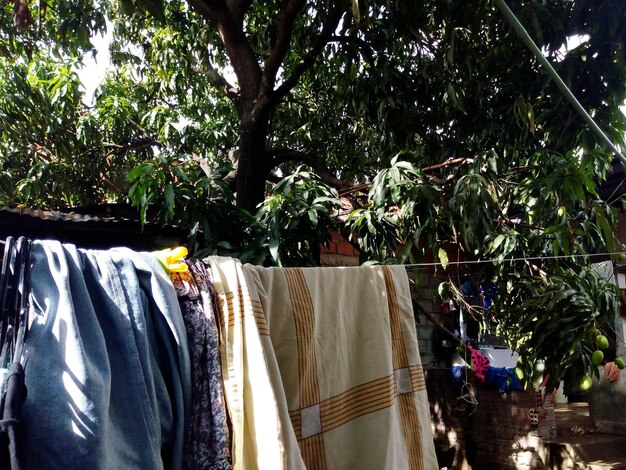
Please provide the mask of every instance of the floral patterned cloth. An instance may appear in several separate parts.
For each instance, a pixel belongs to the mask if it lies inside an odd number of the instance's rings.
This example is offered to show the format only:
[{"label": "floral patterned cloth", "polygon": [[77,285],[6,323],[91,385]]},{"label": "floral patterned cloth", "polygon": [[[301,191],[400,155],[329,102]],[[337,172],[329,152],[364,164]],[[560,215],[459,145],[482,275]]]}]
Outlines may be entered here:
[{"label": "floral patterned cloth", "polygon": [[192,370],[192,416],[185,440],[184,455],[184,464],[187,469],[199,470],[203,469],[230,470],[232,466],[230,447],[230,435],[223,389],[219,345],[219,330],[216,316],[218,312],[213,286],[209,273],[202,262],[198,260],[187,260],[189,271],[182,273],[171,273],[170,275],[178,296],[187,333]]}]

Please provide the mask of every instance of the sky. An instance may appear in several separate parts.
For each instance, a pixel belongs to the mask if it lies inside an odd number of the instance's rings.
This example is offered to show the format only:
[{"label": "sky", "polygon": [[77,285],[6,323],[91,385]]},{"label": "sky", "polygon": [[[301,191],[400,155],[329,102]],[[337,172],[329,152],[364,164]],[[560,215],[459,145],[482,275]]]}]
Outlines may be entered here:
[{"label": "sky", "polygon": [[93,98],[95,90],[104,79],[107,68],[110,64],[109,44],[111,39],[112,24],[107,23],[107,33],[104,35],[98,35],[91,39],[97,51],[96,59],[90,54],[85,57],[84,61],[84,65],[82,69],[78,70],[78,75],[85,89],[85,102],[88,104],[93,104]]}]

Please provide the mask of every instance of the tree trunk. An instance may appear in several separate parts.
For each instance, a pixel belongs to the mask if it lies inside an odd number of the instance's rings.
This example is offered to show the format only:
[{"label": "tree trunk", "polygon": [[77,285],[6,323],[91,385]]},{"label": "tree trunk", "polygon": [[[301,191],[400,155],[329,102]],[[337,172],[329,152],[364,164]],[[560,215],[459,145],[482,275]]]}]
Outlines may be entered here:
[{"label": "tree trunk", "polygon": [[268,119],[262,118],[254,120],[242,119],[239,146],[239,155],[236,179],[236,198],[237,206],[255,214],[257,205],[263,201],[265,196],[265,184],[267,171],[266,156],[266,151],[268,127]]}]

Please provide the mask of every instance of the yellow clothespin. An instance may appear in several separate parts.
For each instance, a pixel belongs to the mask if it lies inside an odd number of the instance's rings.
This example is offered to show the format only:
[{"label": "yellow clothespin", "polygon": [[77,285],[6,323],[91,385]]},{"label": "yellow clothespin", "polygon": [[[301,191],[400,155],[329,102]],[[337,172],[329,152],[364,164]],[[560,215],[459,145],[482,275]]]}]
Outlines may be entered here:
[{"label": "yellow clothespin", "polygon": [[182,246],[171,249],[167,249],[155,252],[154,253],[168,273],[171,272],[188,272],[188,267],[183,259],[188,253],[187,247]]}]

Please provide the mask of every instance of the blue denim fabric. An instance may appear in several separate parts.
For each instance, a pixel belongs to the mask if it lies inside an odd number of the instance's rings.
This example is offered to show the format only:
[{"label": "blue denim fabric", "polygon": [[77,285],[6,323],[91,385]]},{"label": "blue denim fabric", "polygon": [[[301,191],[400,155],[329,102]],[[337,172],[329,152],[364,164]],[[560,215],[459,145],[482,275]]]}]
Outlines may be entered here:
[{"label": "blue denim fabric", "polygon": [[19,451],[26,469],[142,469],[181,468],[184,432],[188,421],[191,397],[190,368],[185,329],[174,289],[160,264],[152,255],[124,249],[104,251],[82,250],[52,241],[37,241],[32,244],[30,327],[26,338],[23,359],[28,395],[22,411],[22,432]]}]

